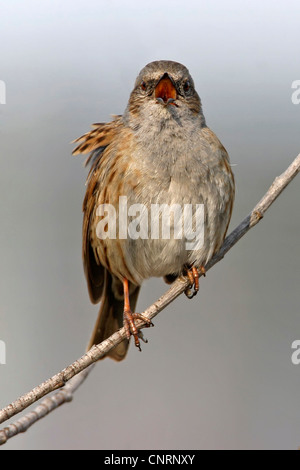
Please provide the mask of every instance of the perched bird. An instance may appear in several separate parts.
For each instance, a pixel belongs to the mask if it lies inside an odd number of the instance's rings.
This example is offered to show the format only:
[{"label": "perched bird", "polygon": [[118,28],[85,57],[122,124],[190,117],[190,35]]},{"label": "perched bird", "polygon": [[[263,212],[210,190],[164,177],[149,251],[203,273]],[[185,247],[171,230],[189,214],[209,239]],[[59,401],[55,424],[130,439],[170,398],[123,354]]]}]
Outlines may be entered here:
[{"label": "perched bird", "polygon": [[[107,355],[116,360],[122,360],[127,352],[130,336],[134,335],[135,345],[140,348],[139,335],[135,323],[136,319],[141,318],[151,323],[138,313],[134,313],[142,280],[152,277],[163,277],[167,282],[171,282],[181,275],[188,275],[192,287],[185,292],[191,298],[199,289],[199,272],[205,274],[205,266],[222,245],[231,217],[235,191],[234,179],[227,152],[214,133],[207,127],[203,113],[200,99],[195,89],[193,80],[186,67],[177,62],[161,60],[147,64],[139,73],[124,114],[115,116],[111,122],[94,124],[93,129],[76,140],[78,145],[72,154],[90,154],[86,163],[91,164],[83,206],[83,261],[91,301],[96,304],[101,300],[99,315],[88,347],[101,342],[124,325],[128,337]],[[179,208],[184,207],[203,207],[200,223],[204,235],[192,248],[188,243],[191,239],[190,234],[182,232],[182,220],[178,223],[174,210],[167,227],[174,236],[166,237],[151,233],[149,210],[159,207]],[[133,212],[121,213],[119,201],[126,201],[126,209],[139,207],[140,215],[131,236],[129,228]],[[117,217],[105,231],[101,222],[109,207],[113,208],[112,214]],[[197,221],[194,212],[188,226],[191,231]],[[159,221],[163,223],[163,216],[158,214]]]}]

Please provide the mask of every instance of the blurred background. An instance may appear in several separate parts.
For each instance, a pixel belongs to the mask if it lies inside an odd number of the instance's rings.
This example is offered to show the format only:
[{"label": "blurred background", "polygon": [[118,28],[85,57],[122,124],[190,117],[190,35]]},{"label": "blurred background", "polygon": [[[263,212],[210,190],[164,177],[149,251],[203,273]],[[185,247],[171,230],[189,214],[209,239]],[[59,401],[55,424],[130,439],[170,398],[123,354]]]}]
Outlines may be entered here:
[{"label": "blurred background", "polygon": [[[144,0],[71,0],[0,1],[0,79],[6,83],[6,104],[0,104],[0,337],[6,346],[6,365],[0,365],[0,404],[1,408],[82,356],[99,310],[89,300],[81,259],[81,210],[87,172],[83,165],[84,157],[71,157],[71,141],[89,129],[92,123],[110,120],[110,115],[123,113],[138,71],[150,61],[160,59],[177,60],[189,68],[202,101],[207,123],[215,132],[229,152],[236,178],[237,192],[231,230],[252,210],[277,175],[284,171],[300,151],[300,106],[292,103],[292,82],[299,79],[300,4],[298,0],[282,2],[264,1]],[[300,339],[299,316],[300,304],[299,281],[299,176],[285,191],[267,213],[263,221],[243,238],[201,281],[200,293],[192,302],[181,296],[155,319],[155,328],[144,331],[149,341],[140,354],[132,344],[127,359],[119,364],[107,359],[98,364],[73,400],[36,424],[27,432],[10,440],[3,449],[294,449],[300,445],[300,412],[299,403],[300,367],[292,364],[292,342]],[[154,302],[168,287],[159,279],[151,279],[143,286],[138,305],[139,312]]]}]

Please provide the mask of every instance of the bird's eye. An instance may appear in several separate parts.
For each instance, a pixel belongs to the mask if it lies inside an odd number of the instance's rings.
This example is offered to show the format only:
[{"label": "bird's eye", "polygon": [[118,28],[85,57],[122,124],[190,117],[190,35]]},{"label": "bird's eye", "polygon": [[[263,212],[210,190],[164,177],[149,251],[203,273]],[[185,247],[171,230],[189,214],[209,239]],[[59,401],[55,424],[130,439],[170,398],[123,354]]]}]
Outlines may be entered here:
[{"label": "bird's eye", "polygon": [[190,81],[188,79],[183,85],[183,89],[186,94],[188,91],[190,91],[191,85]]},{"label": "bird's eye", "polygon": [[146,81],[142,81],[140,85],[140,88],[144,91],[146,91],[147,87],[146,83],[144,82]]}]

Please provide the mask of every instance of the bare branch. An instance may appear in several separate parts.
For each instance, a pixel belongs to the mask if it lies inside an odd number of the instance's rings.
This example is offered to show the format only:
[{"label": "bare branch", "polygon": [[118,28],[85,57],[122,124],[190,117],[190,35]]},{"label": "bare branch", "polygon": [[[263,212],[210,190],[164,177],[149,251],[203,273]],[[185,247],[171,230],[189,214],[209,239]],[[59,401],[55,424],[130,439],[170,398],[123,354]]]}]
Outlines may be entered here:
[{"label": "bare branch", "polygon": [[[35,422],[62,404],[71,400],[74,392],[86,378],[93,364],[121,342],[126,336],[125,329],[122,328],[100,344],[93,347],[80,358],[57,374],[47,380],[0,411],[0,423],[6,421],[43,397],[60,388],[56,393],[42,401],[40,405],[19,420],[0,430],[0,445],[6,442],[8,438],[25,431]],[[283,174],[276,178],[267,192],[249,215],[228,235],[219,251],[206,266],[206,272],[223,258],[228,251],[253,227],[260,221],[268,209],[281,193],[300,171],[300,153]],[[189,280],[185,278],[178,278],[164,294],[142,314],[152,319],[180,295],[189,286]],[[138,321],[136,327],[141,328],[146,326],[144,322]]]},{"label": "bare branch", "polygon": [[33,411],[29,412],[18,420],[4,428],[0,432],[0,445],[2,445],[10,438],[20,433],[24,432],[37,421],[66,402],[70,402],[73,398],[73,394],[76,390],[86,378],[93,367],[94,367],[95,363],[85,369],[75,376],[61,389],[50,397],[46,397]]}]

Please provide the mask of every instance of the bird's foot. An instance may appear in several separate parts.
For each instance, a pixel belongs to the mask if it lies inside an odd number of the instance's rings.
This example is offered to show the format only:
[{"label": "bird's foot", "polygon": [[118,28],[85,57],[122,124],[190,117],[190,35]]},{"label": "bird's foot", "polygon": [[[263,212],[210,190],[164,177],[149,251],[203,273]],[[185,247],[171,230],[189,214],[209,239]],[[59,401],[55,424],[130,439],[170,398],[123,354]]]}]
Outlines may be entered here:
[{"label": "bird's foot", "polygon": [[190,285],[185,291],[185,295],[190,299],[191,299],[195,296],[196,296],[199,290],[199,273],[204,276],[206,275],[206,271],[204,267],[205,266],[201,266],[198,271],[198,269],[194,266],[192,266],[192,267],[186,270],[186,274],[189,279],[190,283]]},{"label": "bird's foot", "polygon": [[127,338],[129,341],[131,334],[134,338],[135,345],[141,352],[141,348],[139,338],[146,343],[147,341],[143,336],[142,332],[138,331],[138,330],[135,324],[135,320],[141,320],[145,322],[146,322],[146,327],[154,326],[151,320],[143,315],[139,313],[132,313],[131,310],[124,310],[123,319],[124,317],[124,326],[126,333]]}]

